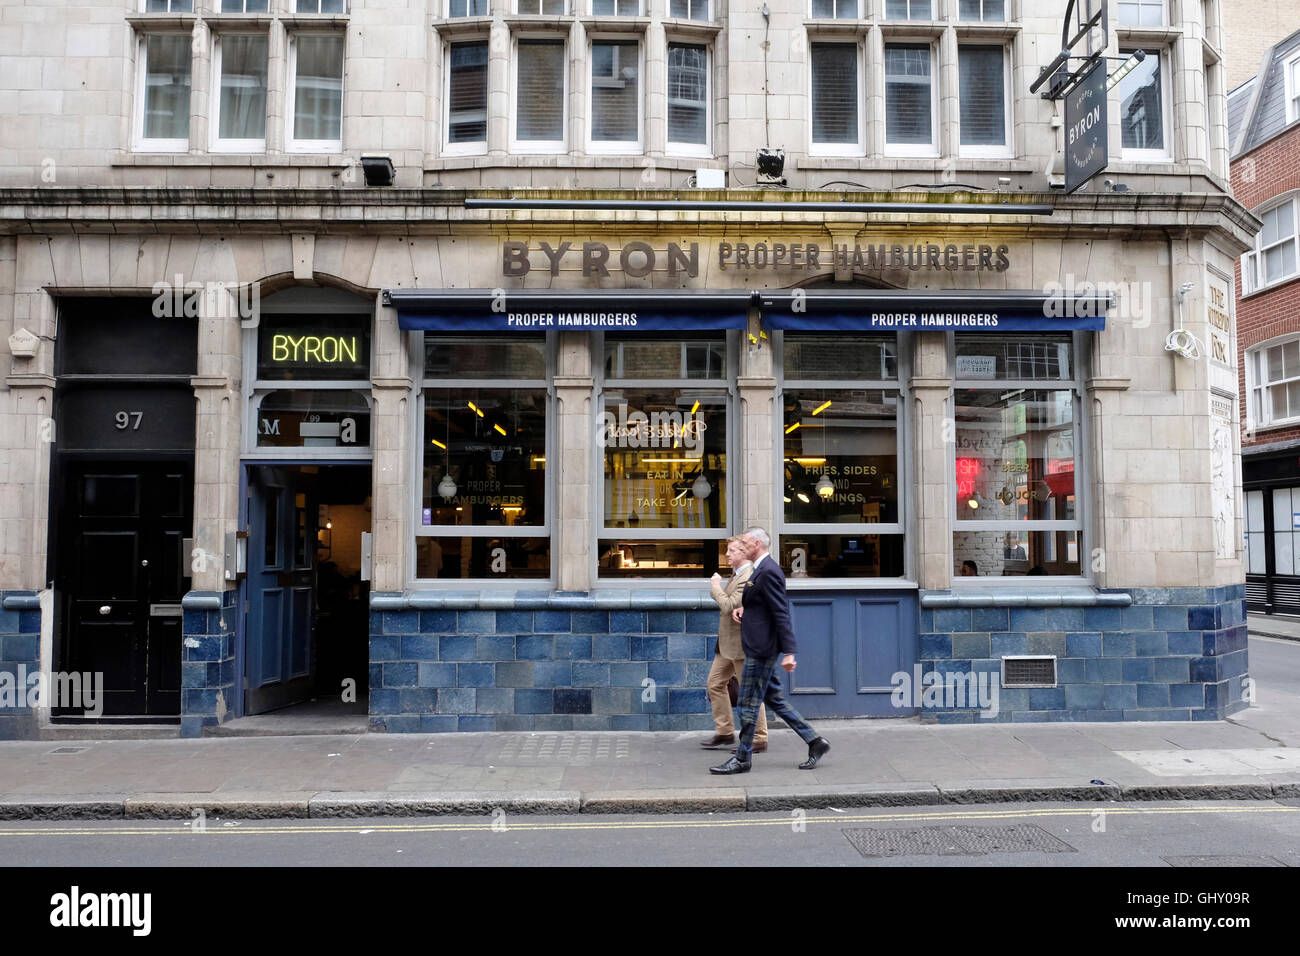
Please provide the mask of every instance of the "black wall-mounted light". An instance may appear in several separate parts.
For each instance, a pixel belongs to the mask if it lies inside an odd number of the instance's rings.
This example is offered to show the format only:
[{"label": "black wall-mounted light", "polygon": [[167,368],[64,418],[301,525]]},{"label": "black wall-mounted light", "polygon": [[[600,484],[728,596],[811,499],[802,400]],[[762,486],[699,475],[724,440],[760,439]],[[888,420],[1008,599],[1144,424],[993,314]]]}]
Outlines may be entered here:
[{"label": "black wall-mounted light", "polygon": [[392,186],[395,178],[395,167],[390,157],[386,155],[362,155],[361,160],[366,186]]}]

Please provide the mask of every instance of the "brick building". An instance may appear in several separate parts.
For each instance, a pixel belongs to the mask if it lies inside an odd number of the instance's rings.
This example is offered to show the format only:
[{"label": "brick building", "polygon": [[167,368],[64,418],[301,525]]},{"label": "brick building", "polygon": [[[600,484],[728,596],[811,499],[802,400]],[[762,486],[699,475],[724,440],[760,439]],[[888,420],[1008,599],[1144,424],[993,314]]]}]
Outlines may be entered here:
[{"label": "brick building", "polygon": [[1294,532],[1300,528],[1300,400],[1294,414],[1289,407],[1288,382],[1300,376],[1300,363],[1292,369],[1291,362],[1300,355],[1300,249],[1297,245],[1300,220],[1300,36],[1299,30],[1269,49],[1264,71],[1230,96],[1229,113],[1234,145],[1232,171],[1234,196],[1264,222],[1254,248],[1239,262],[1237,320],[1240,367],[1243,473],[1246,504],[1247,588],[1249,606],[1267,612],[1300,613],[1300,571],[1291,548]]},{"label": "brick building", "polygon": [[[1028,90],[1059,48],[1065,0],[234,0],[0,1],[0,448],[0,674],[103,674],[102,713],[50,701],[0,710],[0,735],[39,735],[59,723],[148,722],[189,735],[315,697],[354,705],[376,731],[708,728],[704,683],[718,617],[705,585],[732,534],[762,524],[789,579],[801,644],[790,690],[807,716],[921,716],[947,721],[1219,719],[1244,706],[1245,651],[1235,351],[1177,354],[1165,346],[1175,328],[1206,342],[1232,314],[1232,269],[1260,226],[1231,194],[1220,0],[1112,0],[1105,53],[1132,68],[1107,91],[1110,168],[1083,189],[1064,195],[1062,106]],[[1000,691],[998,709],[898,692],[915,677]]]}]

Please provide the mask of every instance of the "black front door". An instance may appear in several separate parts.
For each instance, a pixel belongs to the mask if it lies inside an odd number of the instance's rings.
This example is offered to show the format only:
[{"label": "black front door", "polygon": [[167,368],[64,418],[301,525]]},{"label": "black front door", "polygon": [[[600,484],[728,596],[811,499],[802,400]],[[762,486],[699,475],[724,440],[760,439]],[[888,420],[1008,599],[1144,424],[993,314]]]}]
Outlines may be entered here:
[{"label": "black front door", "polygon": [[[188,462],[74,462],[65,463],[55,586],[63,601],[61,671],[103,674],[103,714],[107,716],[138,715],[177,715],[180,711],[182,631],[181,599],[186,589],[183,543],[192,526],[192,465]],[[80,714],[80,710],[56,710],[55,714]]]}]

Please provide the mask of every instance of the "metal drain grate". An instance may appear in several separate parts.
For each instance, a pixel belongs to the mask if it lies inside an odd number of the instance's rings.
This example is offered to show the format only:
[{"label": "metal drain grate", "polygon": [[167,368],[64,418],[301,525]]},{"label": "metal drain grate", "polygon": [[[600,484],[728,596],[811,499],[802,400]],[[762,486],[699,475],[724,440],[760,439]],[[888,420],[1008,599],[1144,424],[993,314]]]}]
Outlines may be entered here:
[{"label": "metal drain grate", "polygon": [[1229,855],[1191,855],[1189,856],[1166,856],[1160,858],[1172,867],[1280,867],[1285,865],[1270,857],[1264,857]]},{"label": "metal drain grate", "polygon": [[1078,852],[1073,848],[1036,825],[1020,825],[983,827],[967,826],[909,828],[862,828],[841,830],[859,853],[868,858],[935,855],[944,856],[976,856],[994,854],[1035,852],[1056,853]]},{"label": "metal drain grate", "polygon": [[495,765],[504,765],[514,763],[577,763],[615,760],[628,757],[630,752],[630,738],[624,735],[613,735],[597,733],[585,734],[546,733],[534,735],[514,735],[504,744],[494,760]]},{"label": "metal drain grate", "polygon": [[1056,658],[1052,656],[1042,657],[1008,656],[1002,658],[1003,669],[1002,676],[1002,686],[1007,687],[1055,687],[1057,682],[1056,671]]},{"label": "metal drain grate", "polygon": [[48,752],[48,754],[54,755],[75,754],[81,753],[89,749],[88,747],[60,747]]}]

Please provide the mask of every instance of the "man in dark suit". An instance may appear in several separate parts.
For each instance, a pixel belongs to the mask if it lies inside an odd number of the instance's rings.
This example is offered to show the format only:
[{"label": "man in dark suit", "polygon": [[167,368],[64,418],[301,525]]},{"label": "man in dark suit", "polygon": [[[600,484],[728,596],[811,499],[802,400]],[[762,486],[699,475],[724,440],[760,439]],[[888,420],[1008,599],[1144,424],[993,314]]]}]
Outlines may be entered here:
[{"label": "man in dark suit", "polygon": [[790,608],[784,575],[777,562],[770,554],[770,538],[762,528],[751,528],[742,537],[753,565],[752,573],[744,588],[742,604],[732,615],[741,625],[741,637],[746,659],[740,683],[738,703],[742,710],[742,730],[737,750],[726,763],[709,769],[712,774],[744,773],[750,771],[758,705],[763,702],[809,745],[808,759],[799,765],[799,769],[813,769],[830,747],[785,699],[780,677],[775,673],[778,663],[788,672],[794,671],[796,644],[792,631]]}]

